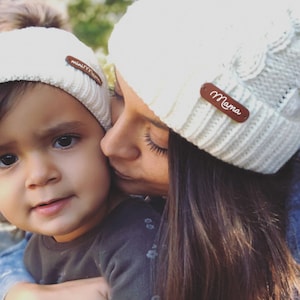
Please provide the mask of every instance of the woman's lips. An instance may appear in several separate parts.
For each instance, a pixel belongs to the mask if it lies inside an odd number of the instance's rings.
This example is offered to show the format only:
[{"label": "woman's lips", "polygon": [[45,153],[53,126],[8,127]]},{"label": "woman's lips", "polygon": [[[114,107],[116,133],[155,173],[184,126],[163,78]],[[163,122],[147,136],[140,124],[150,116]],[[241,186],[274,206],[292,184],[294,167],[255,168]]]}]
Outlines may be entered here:
[{"label": "woman's lips", "polygon": [[133,178],[129,176],[125,175],[114,168],[112,168],[113,172],[118,178],[126,180],[133,180]]}]

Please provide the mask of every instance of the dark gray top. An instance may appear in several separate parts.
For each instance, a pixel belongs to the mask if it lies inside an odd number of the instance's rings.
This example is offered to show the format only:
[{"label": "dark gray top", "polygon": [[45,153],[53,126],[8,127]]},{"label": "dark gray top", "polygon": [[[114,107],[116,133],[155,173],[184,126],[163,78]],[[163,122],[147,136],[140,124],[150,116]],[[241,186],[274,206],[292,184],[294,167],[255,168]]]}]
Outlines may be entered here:
[{"label": "dark gray top", "polygon": [[57,243],[52,237],[34,234],[30,239],[25,254],[25,265],[38,283],[45,284],[52,284],[77,279],[104,276],[108,282],[111,288],[113,300],[148,300],[152,298],[151,265],[157,255],[155,243],[155,239],[160,220],[160,214],[148,204],[136,199],[127,199],[114,209],[101,224],[86,234],[70,242],[64,243]]}]

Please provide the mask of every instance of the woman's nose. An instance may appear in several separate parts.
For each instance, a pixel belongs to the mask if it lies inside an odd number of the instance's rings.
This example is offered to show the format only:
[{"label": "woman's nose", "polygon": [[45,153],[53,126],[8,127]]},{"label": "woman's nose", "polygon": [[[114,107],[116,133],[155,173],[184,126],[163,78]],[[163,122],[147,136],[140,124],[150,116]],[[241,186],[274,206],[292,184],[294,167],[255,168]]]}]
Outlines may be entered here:
[{"label": "woman's nose", "polygon": [[26,178],[25,184],[26,188],[34,188],[44,186],[51,183],[54,183],[60,180],[61,176],[60,173],[55,164],[47,154],[35,153],[30,155],[26,160],[27,173]]},{"label": "woman's nose", "polygon": [[101,147],[103,152],[107,157],[112,158],[122,159],[129,160],[134,160],[138,158],[140,153],[138,146],[136,142],[137,135],[133,127],[128,126],[130,120],[126,120],[126,117],[120,116],[119,118],[111,129],[109,129],[101,141]]}]

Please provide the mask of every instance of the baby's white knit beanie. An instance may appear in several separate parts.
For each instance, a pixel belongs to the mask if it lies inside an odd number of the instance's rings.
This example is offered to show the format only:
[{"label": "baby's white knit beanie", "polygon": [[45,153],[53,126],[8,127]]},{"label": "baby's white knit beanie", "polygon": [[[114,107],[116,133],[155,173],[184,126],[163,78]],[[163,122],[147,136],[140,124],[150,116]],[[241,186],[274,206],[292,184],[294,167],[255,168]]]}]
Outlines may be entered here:
[{"label": "baby's white knit beanie", "polygon": [[275,173],[300,148],[300,1],[281,0],[277,1],[263,0],[244,1],[240,0],[139,0],[131,6],[115,27],[109,42],[110,59],[125,80],[137,94],[166,125],[195,145],[221,160],[242,168],[262,173]]},{"label": "baby's white knit beanie", "polygon": [[92,50],[71,33],[61,29],[54,28],[31,27],[0,33],[0,83],[12,81],[33,81],[45,83],[60,88],[74,97],[82,103],[95,117],[105,129],[109,129],[111,122],[109,96],[107,84],[104,74],[100,68],[97,58]]}]

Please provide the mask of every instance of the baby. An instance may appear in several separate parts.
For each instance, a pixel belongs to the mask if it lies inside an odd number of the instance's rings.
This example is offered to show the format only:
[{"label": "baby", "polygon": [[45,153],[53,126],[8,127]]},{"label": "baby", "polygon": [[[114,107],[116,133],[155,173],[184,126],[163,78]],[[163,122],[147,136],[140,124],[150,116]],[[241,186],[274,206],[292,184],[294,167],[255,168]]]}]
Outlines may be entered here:
[{"label": "baby", "polygon": [[0,60],[0,212],[12,223],[23,230],[34,232],[25,253],[25,265],[38,283],[49,284],[90,277],[104,276],[110,285],[112,299],[151,299],[150,266],[156,255],[153,244],[160,219],[160,215],[147,204],[135,198],[128,198],[121,201],[110,192],[110,169],[106,158],[100,149],[100,142],[110,124],[110,106],[106,79],[92,50],[67,31],[53,28],[29,27],[0,34],[1,55]]}]

